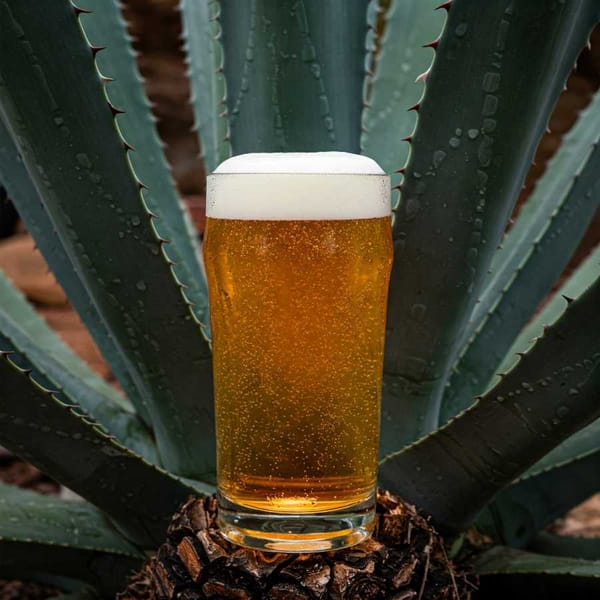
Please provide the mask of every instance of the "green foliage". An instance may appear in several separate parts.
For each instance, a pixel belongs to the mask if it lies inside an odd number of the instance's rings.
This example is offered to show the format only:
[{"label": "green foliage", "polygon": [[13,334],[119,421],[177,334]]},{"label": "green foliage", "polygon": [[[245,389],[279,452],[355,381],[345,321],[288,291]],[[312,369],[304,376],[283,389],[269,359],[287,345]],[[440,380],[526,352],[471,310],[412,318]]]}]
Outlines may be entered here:
[{"label": "green foliage", "polygon": [[391,175],[393,187],[401,183],[401,174],[397,171],[406,163],[410,149],[409,136],[413,133],[417,118],[415,112],[406,109],[418,103],[423,93],[423,83],[418,78],[423,79],[433,59],[433,50],[424,51],[420,48],[435,41],[441,30],[445,17],[445,11],[434,9],[441,3],[437,0],[396,0],[386,12],[379,5],[379,0],[370,0],[370,26],[374,29],[381,26],[377,21],[381,10],[384,30],[380,39],[371,41],[370,49],[373,54],[371,70],[365,81],[365,104],[362,123],[361,152],[375,159],[382,168]]},{"label": "green foliage", "polygon": [[21,455],[33,464],[103,510],[116,521],[129,538],[142,545],[152,547],[162,540],[171,515],[184,499],[198,490],[148,462],[120,444],[78,405],[62,399],[33,379],[27,365],[26,357],[0,353],[0,397],[3,401],[0,417],[0,438],[6,448]]},{"label": "green foliage", "polygon": [[541,531],[554,520],[563,515],[574,506],[582,502],[598,491],[597,473],[600,469],[600,449],[560,464],[534,475],[519,479],[497,495],[494,501],[486,508],[484,514],[477,520],[480,528],[510,546],[521,547],[528,545],[537,532]]},{"label": "green foliage", "polygon": [[21,571],[28,570],[60,574],[85,581],[100,589],[105,595],[113,595],[123,587],[123,582],[144,561],[144,555],[134,546],[126,541],[106,520],[102,513],[87,503],[66,501],[18,489],[12,486],[0,484],[0,570],[7,573],[13,566]]},{"label": "green foliage", "polygon": [[329,0],[325,2],[318,0],[230,0],[221,4],[227,99],[233,153],[288,151],[313,151],[340,150],[359,153],[360,127],[364,73],[367,0]]},{"label": "green foliage", "polygon": [[[0,271],[0,296],[2,300],[0,308],[0,346],[3,351],[7,351],[26,354],[35,367],[34,378],[48,387],[54,387],[61,390],[68,397],[76,400],[82,408],[91,413],[122,443],[152,462],[157,461],[154,443],[147,430],[134,413],[129,402],[114,389],[93,373],[89,367],[71,351],[45,323]],[[12,360],[17,360],[13,353]]]},{"label": "green foliage", "polygon": [[[599,202],[600,95],[582,115],[498,251],[498,246],[535,149],[563,83],[600,12],[596,1],[534,3],[527,0],[455,0],[437,11],[430,0],[353,1],[183,0],[181,6],[195,118],[207,171],[232,154],[253,151],[361,150],[379,161],[399,185],[406,167],[393,227],[395,254],[390,295],[383,396],[381,483],[413,502],[446,531],[459,531],[473,521],[507,546],[531,547],[545,556],[496,546],[478,561],[479,572],[495,584],[520,582],[529,592],[551,583],[556,589],[598,591],[597,564],[580,559],[597,556],[595,547],[538,533],[548,522],[597,489],[600,371],[600,250],[587,260],[533,320],[529,319],[558,277]],[[142,559],[138,547],[154,548],[162,539],[170,515],[188,494],[213,492],[214,456],[211,362],[204,277],[196,237],[182,208],[158,139],[116,0],[49,0],[41,11],[36,3],[0,0],[0,178],[35,240],[119,380],[124,397],[102,382],[56,338],[4,278],[0,278],[0,444],[30,461],[90,502],[68,504],[0,487],[0,571],[61,574],[87,581],[108,598]],[[426,438],[438,422],[443,394],[442,421],[473,405]],[[507,373],[475,401],[499,369]]]},{"label": "green foliage", "polygon": [[221,40],[221,29],[218,18],[220,10],[219,2],[215,0],[200,2],[193,0],[181,0],[181,11],[183,19],[185,46],[188,65],[188,74],[192,91],[191,99],[195,117],[195,126],[202,142],[202,155],[207,172],[213,171],[219,163],[231,156],[231,145],[229,141],[229,125],[227,114],[225,84],[225,77],[223,73],[223,50]]},{"label": "green foliage", "polygon": [[595,597],[600,589],[600,562],[566,557],[555,557],[527,552],[504,547],[495,547],[482,555],[475,564],[476,571],[481,575],[486,576],[481,592],[485,598],[505,598],[507,594],[516,599],[542,598],[546,600],[561,599],[568,597],[590,598]]},{"label": "green foliage", "polygon": [[453,3],[427,80],[402,189],[402,197],[393,228],[394,258],[389,297],[383,412],[382,451],[387,453],[437,427],[441,399],[456,344],[481,291],[482,283],[552,109],[569,72],[594,23],[598,7],[594,1],[573,4],[466,0]]},{"label": "green foliage", "polygon": [[523,355],[517,365],[471,407],[443,427],[404,450],[385,459],[381,465],[380,477],[384,485],[396,491],[431,515],[440,527],[457,532],[468,525],[479,511],[503,488],[565,439],[600,416],[600,406],[597,400],[600,387],[600,311],[600,278],[581,297],[571,303],[562,318],[546,330],[531,351]]},{"label": "green foliage", "polygon": [[207,478],[214,469],[214,447],[212,385],[209,347],[191,311],[188,300],[171,267],[168,254],[153,222],[157,219],[149,211],[123,140],[105,97],[105,84],[100,81],[90,46],[83,36],[74,8],[65,0],[49,0],[43,18],[34,3],[0,3],[0,99],[2,110],[31,177],[41,195],[54,230],[127,363],[129,373],[136,386],[144,412],[149,413],[162,463],[179,474]]},{"label": "green foliage", "polygon": [[100,312],[74,263],[57,236],[48,234],[54,227],[42,200],[27,171],[16,147],[4,123],[0,111],[0,178],[12,201],[18,208],[20,216],[35,240],[36,244],[85,324],[129,399],[136,407],[145,421],[149,422],[139,394],[129,370],[127,357],[110,332]]},{"label": "green foliage", "polygon": [[140,148],[143,152],[132,151],[127,157],[136,176],[146,186],[140,193],[150,213],[161,216],[152,222],[157,235],[170,243],[162,249],[173,263],[173,270],[178,280],[185,284],[187,297],[193,305],[193,310],[200,321],[208,321],[207,293],[204,273],[200,266],[200,256],[196,233],[192,223],[179,198],[168,166],[143,87],[118,0],[79,0],[76,6],[91,13],[81,15],[80,22],[87,38],[92,46],[103,48],[96,56],[96,65],[103,77],[111,79],[110,84],[104,88],[110,104],[124,113],[117,115],[116,123],[123,138],[135,149]]},{"label": "green foliage", "polygon": [[472,398],[481,393],[504,358],[512,343],[563,271],[597,208],[597,203],[592,199],[600,197],[600,180],[597,175],[600,170],[600,93],[597,93],[590,106],[586,109],[573,129],[565,137],[562,144],[509,233],[502,247],[496,254],[491,276],[466,329],[467,342],[447,384],[441,418],[442,423],[468,406]]},{"label": "green foliage", "polygon": [[554,534],[546,531],[541,531],[529,545],[529,549],[536,552],[547,555],[586,559],[589,560],[600,560],[600,539],[596,538],[590,538],[574,537]]}]

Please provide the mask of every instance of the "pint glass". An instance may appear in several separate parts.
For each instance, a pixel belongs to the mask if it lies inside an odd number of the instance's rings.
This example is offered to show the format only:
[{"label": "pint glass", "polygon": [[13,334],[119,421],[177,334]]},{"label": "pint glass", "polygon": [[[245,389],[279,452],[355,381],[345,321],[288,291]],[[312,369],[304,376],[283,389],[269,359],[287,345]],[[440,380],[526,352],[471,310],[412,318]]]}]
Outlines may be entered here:
[{"label": "pint glass", "polygon": [[224,536],[235,543],[265,550],[294,552],[328,550],[356,544],[369,536],[373,525],[377,470],[383,353],[387,294],[392,255],[389,179],[372,159],[345,153],[247,154],[224,161],[208,179],[204,254],[209,287],[214,368],[219,509],[219,523]]}]

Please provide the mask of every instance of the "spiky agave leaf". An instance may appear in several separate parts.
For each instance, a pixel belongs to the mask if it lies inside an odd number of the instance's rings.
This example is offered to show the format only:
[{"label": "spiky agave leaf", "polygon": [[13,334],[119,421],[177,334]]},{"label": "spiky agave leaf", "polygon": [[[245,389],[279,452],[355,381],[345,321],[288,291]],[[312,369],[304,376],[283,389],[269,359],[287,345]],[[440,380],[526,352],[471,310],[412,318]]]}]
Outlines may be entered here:
[{"label": "spiky agave leaf", "polygon": [[415,108],[419,114],[393,230],[395,252],[390,286],[383,405],[382,445],[384,453],[397,449],[437,426],[441,394],[460,333],[468,319],[494,251],[499,241],[553,106],[577,56],[599,16],[599,5],[593,0],[574,3],[534,3],[523,0],[453,0],[426,85],[422,102]]},{"label": "spiky agave leaf", "polygon": [[[443,10],[435,10],[440,0],[394,0],[383,14],[383,34],[377,42],[377,55],[372,58],[373,65],[368,64],[364,92],[364,105],[362,117],[361,152],[377,161],[391,177],[393,187],[399,186],[402,179],[399,169],[405,165],[410,147],[407,139],[413,133],[416,121],[416,113],[406,109],[418,103],[423,92],[423,83],[433,58],[432,49],[442,28],[446,14]],[[372,28],[379,26],[375,20],[380,16],[379,0],[370,0],[369,11]]]},{"label": "spiky agave leaf", "polygon": [[[523,546],[545,525],[597,490],[596,474],[600,447],[600,419],[596,420],[568,438],[529,468],[519,479],[517,483],[503,491],[497,499],[478,516],[477,524],[495,537],[510,545]],[[573,274],[519,336],[502,366],[502,370],[510,370],[518,361],[518,355],[528,350],[537,338],[541,337],[546,326],[557,321],[566,308],[565,298],[579,298],[600,276],[600,248],[597,248]],[[560,485],[560,489],[554,489],[554,485]]]},{"label": "spiky agave leaf", "polygon": [[596,94],[589,107],[582,113],[573,129],[564,137],[561,146],[524,207],[494,260],[493,272],[465,330],[466,344],[455,364],[445,390],[440,423],[468,407],[474,397],[483,391],[521,330],[559,277],[600,204],[600,92]]},{"label": "spiky agave leaf", "polygon": [[554,534],[547,531],[544,531],[539,533],[529,545],[528,549],[537,553],[546,555],[586,559],[600,561],[600,538],[587,538],[572,536]]},{"label": "spiky agave leaf", "polygon": [[314,151],[337,150],[359,152],[360,123],[362,106],[361,95],[364,73],[367,0],[330,0],[324,3],[319,0],[230,0],[221,4],[222,39],[225,52],[224,66],[227,88],[227,101],[233,153],[287,151]]},{"label": "spiky agave leaf", "polygon": [[124,585],[127,579],[135,569],[139,568],[145,557],[139,549],[123,538],[97,509],[85,502],[68,502],[55,497],[45,496],[0,483],[0,572],[10,572],[13,568],[22,573],[29,570],[62,575],[86,581],[103,592],[106,597],[113,597]]},{"label": "spiky agave leaf", "polygon": [[91,333],[96,343],[129,399],[145,421],[149,424],[149,418],[130,372],[128,362],[123,349],[114,339],[81,276],[59,238],[51,233],[54,227],[42,200],[27,171],[17,148],[5,125],[0,110],[0,181],[6,188],[10,197],[19,210],[19,214],[53,272],[61,284],[70,301]]},{"label": "spiky agave leaf", "polygon": [[90,12],[81,14],[80,22],[91,45],[105,49],[96,56],[96,64],[102,76],[112,79],[106,85],[106,93],[112,105],[124,112],[117,116],[116,121],[125,141],[139,151],[131,152],[128,156],[136,176],[146,187],[141,194],[149,210],[161,217],[153,222],[158,235],[170,243],[163,249],[174,264],[173,269],[177,277],[186,287],[186,295],[193,305],[193,310],[199,321],[208,322],[208,305],[205,275],[201,265],[198,237],[190,218],[179,197],[166,160],[137,66],[118,0],[77,0],[77,7]]},{"label": "spiky agave leaf", "polygon": [[538,473],[520,478],[498,494],[492,503],[481,512],[476,522],[478,528],[505,544],[515,547],[523,547],[528,545],[538,532],[598,491],[598,479],[597,475],[600,470],[600,449],[596,449],[556,465]]},{"label": "spiky agave leaf", "polygon": [[219,163],[231,156],[229,122],[227,113],[226,94],[223,58],[222,33],[219,21],[220,5],[218,0],[209,0],[205,2],[199,2],[195,0],[181,0],[180,8],[183,24],[184,48],[192,93],[191,102],[194,110],[195,126],[200,138],[201,151],[206,171],[212,172]]},{"label": "spiky agave leaf", "polygon": [[189,495],[199,493],[206,489],[201,486],[192,486],[151,464],[119,443],[77,405],[70,404],[34,380],[26,366],[26,357],[0,353],[0,443],[9,450],[25,459],[105,512],[130,539],[145,547],[152,547],[161,542],[170,517],[181,502]]},{"label": "spiky agave leaf", "polygon": [[212,479],[215,465],[211,357],[209,347],[192,313],[182,285],[178,282],[153,223],[158,218],[150,213],[140,193],[141,184],[136,178],[128,158],[129,151],[117,127],[93,58],[101,50],[90,47],[81,32],[78,14],[68,0],[48,0],[42,12],[36,4],[9,1],[0,4],[0,106],[30,174],[44,201],[54,230],[127,363],[128,370],[149,413],[163,464],[177,473],[201,479]]},{"label": "spiky agave leaf", "polygon": [[149,432],[134,413],[130,405],[123,396],[97,376],[83,361],[72,352],[48,326],[0,271],[0,351],[9,352],[21,352],[27,354],[35,371],[34,377],[48,387],[58,389],[77,402],[122,443],[152,462],[157,462],[156,448]]},{"label": "spiky agave leaf", "polygon": [[600,590],[600,562],[580,559],[561,557],[554,557],[502,547],[495,547],[483,554],[475,563],[475,570],[482,576],[481,595],[492,600],[509,596],[517,600],[537,597],[546,600],[562,600],[566,598],[590,598],[596,596]]},{"label": "spiky agave leaf", "polygon": [[469,524],[480,510],[502,489],[553,448],[598,417],[600,413],[597,397],[600,386],[600,340],[597,333],[600,329],[600,278],[580,298],[572,302],[563,317],[545,331],[532,350],[522,356],[518,364],[470,408],[453,419],[445,426],[402,451],[386,458],[381,465],[380,478],[383,485],[400,490],[403,496],[433,516],[434,520],[445,530],[459,531]]}]

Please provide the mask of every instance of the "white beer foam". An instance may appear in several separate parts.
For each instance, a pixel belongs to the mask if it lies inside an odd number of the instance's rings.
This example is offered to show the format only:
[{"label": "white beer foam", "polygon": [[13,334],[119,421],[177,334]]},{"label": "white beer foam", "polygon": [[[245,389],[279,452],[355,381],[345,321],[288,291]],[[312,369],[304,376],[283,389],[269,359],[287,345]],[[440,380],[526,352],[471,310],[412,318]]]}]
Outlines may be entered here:
[{"label": "white beer foam", "polygon": [[226,219],[255,220],[342,220],[386,217],[391,214],[389,178],[374,160],[364,156],[340,152],[320,152],[316,153],[260,153],[240,155],[224,161],[207,179],[207,217]]},{"label": "white beer foam", "polygon": [[214,173],[244,173],[248,174],[255,173],[330,173],[376,175],[386,174],[374,160],[366,156],[343,152],[314,152],[312,153],[252,153],[235,156],[224,161],[215,169]]}]

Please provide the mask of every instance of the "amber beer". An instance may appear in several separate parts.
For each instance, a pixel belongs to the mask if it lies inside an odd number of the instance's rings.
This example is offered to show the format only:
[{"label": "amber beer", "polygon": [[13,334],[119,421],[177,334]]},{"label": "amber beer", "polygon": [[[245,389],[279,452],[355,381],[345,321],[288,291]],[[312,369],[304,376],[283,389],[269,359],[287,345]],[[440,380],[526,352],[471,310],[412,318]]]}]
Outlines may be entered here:
[{"label": "amber beer", "polygon": [[213,343],[220,517],[223,534],[232,541],[252,547],[290,552],[338,548],[354,544],[368,536],[372,527],[377,470],[383,349],[387,292],[392,250],[390,219],[389,180],[371,159],[340,153],[242,155],[224,162],[209,179],[204,254],[209,286]]}]

